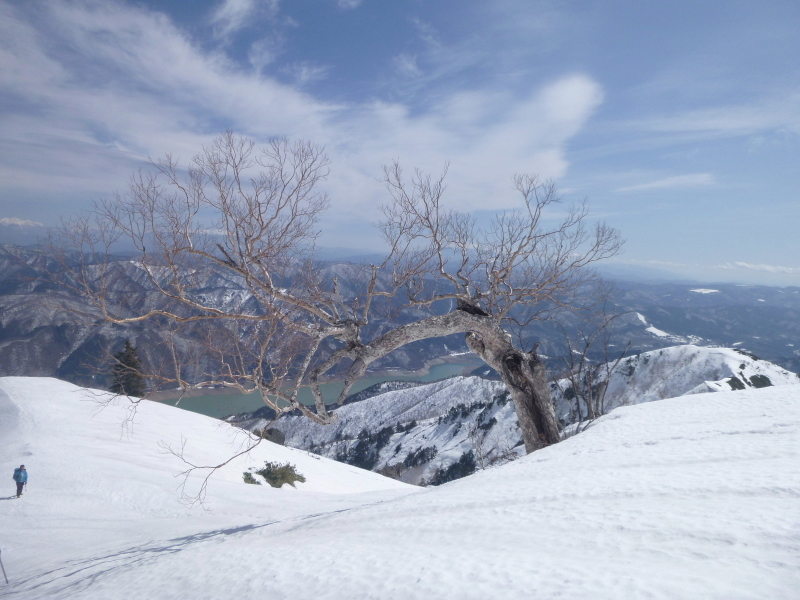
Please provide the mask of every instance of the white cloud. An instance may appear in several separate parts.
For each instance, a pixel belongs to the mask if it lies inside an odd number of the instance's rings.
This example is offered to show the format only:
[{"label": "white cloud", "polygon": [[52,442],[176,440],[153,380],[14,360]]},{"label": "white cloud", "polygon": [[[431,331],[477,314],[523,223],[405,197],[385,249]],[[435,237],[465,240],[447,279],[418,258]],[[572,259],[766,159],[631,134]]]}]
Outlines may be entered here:
[{"label": "white cloud", "polygon": [[279,0],[223,0],[212,13],[210,21],[214,29],[215,36],[219,38],[226,38],[250,23],[253,16],[258,12],[264,10],[268,15],[273,16],[278,12]]},{"label": "white cloud", "polygon": [[618,188],[615,192],[623,192],[642,191],[671,188],[679,188],[705,186],[715,184],[715,179],[713,175],[709,173],[696,173],[665,178],[645,183]]},{"label": "white cloud", "polygon": [[300,87],[313,82],[322,80],[326,78],[330,69],[326,66],[318,65],[306,62],[292,64],[286,67],[285,71],[291,75],[296,85]]},{"label": "white cloud", "polygon": [[421,40],[427,45],[432,48],[440,48],[442,45],[437,32],[433,25],[418,18],[414,18],[412,21],[416,29]]},{"label": "white cloud", "polygon": [[396,68],[401,75],[408,77],[414,77],[419,76],[421,72],[417,64],[417,59],[415,55],[411,55],[407,53],[402,53],[394,58],[393,61]]},{"label": "white cloud", "polygon": [[[516,172],[538,172],[543,178],[563,176],[567,170],[566,145],[582,129],[604,97],[601,88],[591,77],[579,74],[565,76],[521,94],[484,89],[439,95],[436,101],[411,112],[405,104],[376,101],[348,105],[322,101],[291,86],[234,65],[221,53],[203,51],[162,15],[114,2],[97,3],[85,1],[47,3],[46,9],[27,11],[19,5],[0,5],[0,38],[9,42],[0,49],[0,91],[16,95],[37,108],[34,114],[18,108],[0,115],[0,175],[8,186],[47,193],[82,192],[93,198],[124,186],[131,171],[149,156],[158,157],[169,151],[186,161],[216,134],[227,127],[262,140],[278,135],[309,139],[326,146],[334,162],[328,188],[335,203],[330,220],[365,222],[373,219],[386,193],[376,180],[382,165],[398,157],[409,170],[415,166],[437,173],[448,159],[451,163],[448,196],[455,205],[468,210],[517,206],[509,177]],[[308,64],[298,75],[307,81],[323,72]]]},{"label": "white cloud", "polygon": [[741,261],[737,261],[714,265],[704,265],[696,263],[685,263],[657,260],[644,260],[629,259],[621,260],[619,259],[612,262],[623,264],[644,265],[685,269],[686,268],[701,269],[743,270],[770,273],[791,274],[800,273],[800,267],[792,267],[762,264],[749,263]]},{"label": "white cloud", "polygon": [[796,267],[749,263],[741,261],[735,261],[722,264],[706,264],[656,260],[618,259],[609,260],[609,265],[614,264],[649,267],[668,270],[682,277],[690,278],[696,281],[714,282],[718,283],[727,282],[761,285],[795,286],[800,285],[800,267]]},{"label": "white cloud", "polygon": [[356,8],[362,4],[363,0],[337,0],[337,3],[340,8],[347,10]]},{"label": "white cloud", "polygon": [[261,73],[265,67],[275,62],[281,52],[284,41],[282,37],[276,34],[269,37],[263,38],[251,44],[248,54],[248,60],[257,73]]},{"label": "white cloud", "polygon": [[5,217],[0,219],[0,225],[5,226],[32,227],[41,227],[44,225],[41,223],[36,221],[26,220],[15,217]]},{"label": "white cloud", "polygon": [[734,262],[718,266],[722,269],[734,270],[738,269],[768,273],[783,274],[800,274],[800,267],[791,267],[762,264],[755,264],[743,262]]},{"label": "white cloud", "polygon": [[768,96],[749,104],[721,106],[685,112],[666,117],[660,117],[638,122],[636,126],[649,131],[668,133],[688,133],[721,136],[749,135],[771,131],[789,131],[800,135],[800,90],[791,93],[773,97]]}]

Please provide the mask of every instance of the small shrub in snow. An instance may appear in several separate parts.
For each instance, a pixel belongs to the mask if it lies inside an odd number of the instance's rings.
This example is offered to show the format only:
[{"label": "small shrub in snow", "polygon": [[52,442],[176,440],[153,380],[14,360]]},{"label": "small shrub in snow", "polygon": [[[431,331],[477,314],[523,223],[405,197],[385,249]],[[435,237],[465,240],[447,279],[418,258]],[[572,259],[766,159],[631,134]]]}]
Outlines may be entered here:
[{"label": "small shrub in snow", "polygon": [[282,464],[266,461],[264,468],[255,471],[255,474],[261,475],[271,487],[279,488],[287,483],[293,486],[297,482],[306,482],[305,477],[296,471],[294,465],[287,463]]},{"label": "small shrub in snow", "polygon": [[244,472],[243,475],[244,482],[247,484],[261,485],[261,483],[254,478],[251,472]]}]

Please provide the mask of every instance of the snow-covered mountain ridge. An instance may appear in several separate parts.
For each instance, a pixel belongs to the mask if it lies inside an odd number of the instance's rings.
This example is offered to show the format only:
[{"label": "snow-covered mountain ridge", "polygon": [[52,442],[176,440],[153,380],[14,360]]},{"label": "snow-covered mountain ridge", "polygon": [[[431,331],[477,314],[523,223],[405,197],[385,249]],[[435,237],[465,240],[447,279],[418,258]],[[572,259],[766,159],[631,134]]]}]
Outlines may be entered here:
[{"label": "snow-covered mountain ridge", "polygon": [[[711,348],[692,345],[682,345],[652,351],[623,359],[609,375],[601,367],[597,382],[607,382],[607,412],[618,406],[635,404],[690,394],[739,390],[780,385],[800,384],[800,376],[768,361],[762,360],[742,350],[726,348]],[[570,406],[563,394],[557,394],[557,415],[564,424],[577,420],[576,410],[570,411]],[[561,390],[566,390],[570,383],[563,381],[558,383]]]},{"label": "snow-covered mountain ridge", "polygon": [[209,482],[207,511],[181,506],[175,487],[180,466],[158,451],[158,441],[186,440],[186,447],[202,464],[217,464],[228,458],[237,438],[229,426],[173,407],[143,404],[131,431],[121,435],[127,404],[113,405],[101,411],[78,389],[62,382],[31,378],[0,378],[0,469],[7,473],[24,461],[32,476],[22,500],[0,498],[0,550],[10,585],[0,582],[0,593],[25,600],[210,599],[344,600],[354,598],[395,600],[572,598],[590,600],[673,598],[794,600],[800,587],[800,531],[796,508],[800,492],[800,385],[681,397],[617,409],[583,434],[509,464],[437,488],[416,489],[349,467],[272,445],[258,460],[285,452],[305,475],[322,487],[382,481],[395,488],[362,493],[337,494],[244,485],[239,464]]},{"label": "snow-covered mountain ridge", "polygon": [[[521,450],[515,448],[520,440],[514,408],[502,383],[474,377],[456,377],[446,380],[409,389],[388,392],[338,409],[339,420],[330,426],[320,426],[303,417],[292,416],[279,419],[273,426],[284,434],[286,445],[313,451],[325,456],[391,475],[411,483],[431,482],[439,469],[445,470],[460,461],[469,461],[460,475],[472,473],[477,466],[515,458]],[[468,458],[476,443],[486,445],[487,454]],[[245,423],[253,430],[266,425],[265,421]]]},{"label": "snow-covered mountain ridge", "polygon": [[[391,475],[409,483],[442,483],[490,466],[507,462],[524,455],[515,411],[502,383],[474,377],[457,377],[404,390],[391,391],[338,409],[339,421],[329,426],[318,425],[303,417],[284,417],[271,426],[283,432],[287,445],[312,451],[324,456]],[[611,374],[607,388],[607,409],[685,395],[784,385],[800,384],[800,376],[738,350],[685,345],[648,352],[623,360]],[[558,419],[565,425],[578,421],[578,408],[567,392],[569,382],[562,380],[552,386]],[[269,422],[263,419],[250,419],[238,424],[251,430],[264,428]]]}]

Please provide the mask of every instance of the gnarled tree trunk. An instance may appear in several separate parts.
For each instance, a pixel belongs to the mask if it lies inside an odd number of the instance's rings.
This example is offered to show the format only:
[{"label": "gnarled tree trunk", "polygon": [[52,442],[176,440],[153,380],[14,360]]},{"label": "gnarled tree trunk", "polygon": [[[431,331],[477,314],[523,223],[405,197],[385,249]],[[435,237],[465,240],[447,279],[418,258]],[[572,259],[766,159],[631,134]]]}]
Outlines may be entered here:
[{"label": "gnarled tree trunk", "polygon": [[340,395],[339,402],[343,401],[353,383],[362,377],[371,363],[396,349],[413,341],[463,332],[470,349],[499,373],[502,380],[506,385],[514,402],[527,454],[561,440],[547,380],[545,366],[534,350],[528,353],[514,347],[510,336],[493,317],[458,309],[444,315],[435,316],[398,327],[367,344],[361,344],[356,340],[333,355],[327,362],[316,369],[311,376],[312,390],[318,401],[318,405],[324,408],[318,377],[344,358],[350,358],[353,362],[344,378],[345,385]]},{"label": "gnarled tree trunk", "polygon": [[514,403],[527,454],[559,441],[560,435],[547,380],[545,366],[539,358],[535,349],[528,354],[512,346],[507,334],[490,337],[471,332],[466,335],[466,340],[471,350],[497,371],[508,389]]}]

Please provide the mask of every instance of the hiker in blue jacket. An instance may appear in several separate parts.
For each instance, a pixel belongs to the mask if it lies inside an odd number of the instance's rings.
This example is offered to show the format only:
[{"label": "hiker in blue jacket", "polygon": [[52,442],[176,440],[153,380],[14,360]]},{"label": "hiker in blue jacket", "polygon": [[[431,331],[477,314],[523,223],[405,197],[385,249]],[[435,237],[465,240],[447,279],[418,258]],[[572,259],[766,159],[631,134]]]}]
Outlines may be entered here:
[{"label": "hiker in blue jacket", "polygon": [[17,497],[19,498],[22,494],[23,488],[27,482],[28,474],[25,468],[25,464],[19,466],[21,467],[15,469],[14,473],[13,478],[16,483],[17,489]]}]

